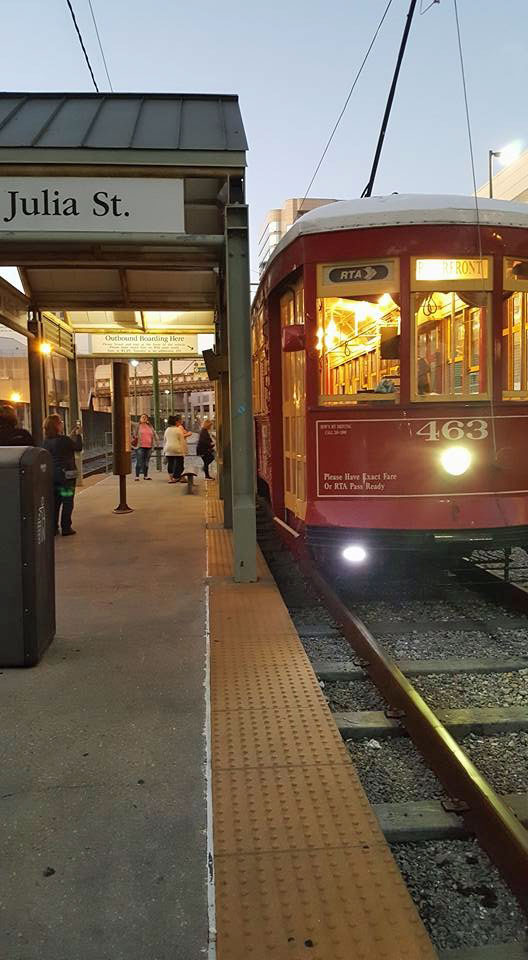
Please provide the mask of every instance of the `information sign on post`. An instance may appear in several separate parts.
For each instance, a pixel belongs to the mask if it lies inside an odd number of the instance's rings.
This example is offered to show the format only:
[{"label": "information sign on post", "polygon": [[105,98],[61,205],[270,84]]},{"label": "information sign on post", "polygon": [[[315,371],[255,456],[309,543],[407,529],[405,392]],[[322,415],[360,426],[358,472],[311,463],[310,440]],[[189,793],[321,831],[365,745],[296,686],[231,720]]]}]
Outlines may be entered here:
[{"label": "information sign on post", "polygon": [[117,513],[127,513],[133,511],[128,506],[126,500],[126,475],[131,473],[131,431],[129,397],[129,364],[121,361],[113,361],[112,366],[112,417],[113,439],[113,474],[119,476],[119,488],[120,498],[118,507],[113,511]]}]

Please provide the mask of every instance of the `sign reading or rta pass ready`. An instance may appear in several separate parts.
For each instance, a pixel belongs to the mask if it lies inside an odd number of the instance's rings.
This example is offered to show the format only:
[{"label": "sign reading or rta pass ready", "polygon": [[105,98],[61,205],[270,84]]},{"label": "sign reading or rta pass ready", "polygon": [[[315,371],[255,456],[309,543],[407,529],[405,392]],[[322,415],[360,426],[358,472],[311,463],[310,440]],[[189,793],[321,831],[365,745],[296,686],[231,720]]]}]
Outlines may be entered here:
[{"label": "sign reading or rta pass ready", "polygon": [[9,178],[0,177],[0,234],[17,232],[68,233],[147,233],[184,234],[184,202],[183,179],[137,178],[76,178],[31,177]]}]

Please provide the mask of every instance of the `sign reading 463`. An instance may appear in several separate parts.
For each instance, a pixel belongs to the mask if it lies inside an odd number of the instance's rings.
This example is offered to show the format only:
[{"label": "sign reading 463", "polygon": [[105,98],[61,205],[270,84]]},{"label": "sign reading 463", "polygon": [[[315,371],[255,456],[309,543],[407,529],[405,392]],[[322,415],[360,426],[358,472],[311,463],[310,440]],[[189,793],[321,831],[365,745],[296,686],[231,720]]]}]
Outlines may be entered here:
[{"label": "sign reading 463", "polygon": [[467,439],[470,440],[480,440],[485,439],[488,435],[488,421],[481,419],[473,419],[466,422],[455,420],[446,421],[440,424],[435,420],[429,421],[416,431],[416,436],[423,436],[426,441],[455,440]]}]

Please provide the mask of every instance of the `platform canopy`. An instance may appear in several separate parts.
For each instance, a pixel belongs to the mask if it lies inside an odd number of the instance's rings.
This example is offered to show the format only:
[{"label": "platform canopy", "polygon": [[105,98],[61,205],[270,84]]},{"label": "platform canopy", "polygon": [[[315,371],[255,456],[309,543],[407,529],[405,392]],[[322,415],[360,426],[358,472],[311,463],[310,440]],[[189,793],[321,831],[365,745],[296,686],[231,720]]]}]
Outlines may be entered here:
[{"label": "platform canopy", "polygon": [[224,526],[234,528],[234,579],[256,579],[255,476],[252,420],[248,212],[245,197],[246,141],[237,96],[192,94],[114,94],[0,93],[0,266],[18,268],[26,298],[0,283],[0,321],[22,330],[25,309],[29,352],[32,430],[38,439],[47,407],[42,347],[59,351],[75,366],[74,342],[84,337],[91,355],[199,355],[199,333],[215,332],[216,356],[210,354],[210,371],[218,380],[216,411],[220,494],[224,502]]},{"label": "platform canopy", "polygon": [[74,330],[119,328],[156,329],[211,331],[217,301],[219,248],[223,243],[227,177],[243,175],[247,144],[236,95],[127,94],[28,94],[0,93],[0,174],[2,190],[0,214],[0,263],[19,266],[23,286],[35,309],[66,311]]}]

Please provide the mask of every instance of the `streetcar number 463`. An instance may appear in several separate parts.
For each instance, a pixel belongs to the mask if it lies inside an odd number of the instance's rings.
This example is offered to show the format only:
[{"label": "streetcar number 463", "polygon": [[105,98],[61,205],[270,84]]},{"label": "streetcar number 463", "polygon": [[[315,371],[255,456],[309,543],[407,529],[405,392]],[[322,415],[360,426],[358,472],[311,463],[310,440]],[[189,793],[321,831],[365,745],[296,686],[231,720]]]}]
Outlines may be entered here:
[{"label": "streetcar number 463", "polygon": [[454,420],[446,421],[439,426],[436,420],[430,421],[424,424],[420,429],[416,431],[416,435],[425,437],[426,441],[438,441],[442,439],[451,440],[459,440],[463,439],[476,440],[480,440],[488,437],[488,425],[487,421],[480,419],[476,419],[465,422]]}]

